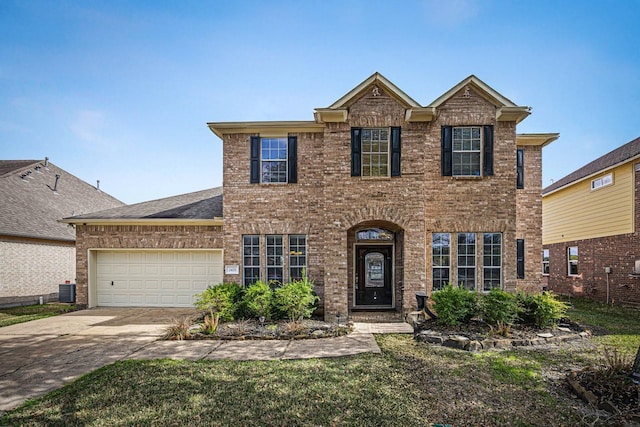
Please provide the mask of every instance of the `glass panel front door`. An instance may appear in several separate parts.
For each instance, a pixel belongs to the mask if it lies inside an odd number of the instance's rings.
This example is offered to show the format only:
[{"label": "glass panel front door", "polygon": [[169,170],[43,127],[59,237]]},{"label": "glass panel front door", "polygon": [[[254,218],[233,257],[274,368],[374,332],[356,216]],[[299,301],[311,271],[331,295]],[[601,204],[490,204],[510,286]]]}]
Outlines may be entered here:
[{"label": "glass panel front door", "polygon": [[374,306],[391,307],[393,302],[392,291],[392,246],[356,246],[356,257],[355,306]]}]

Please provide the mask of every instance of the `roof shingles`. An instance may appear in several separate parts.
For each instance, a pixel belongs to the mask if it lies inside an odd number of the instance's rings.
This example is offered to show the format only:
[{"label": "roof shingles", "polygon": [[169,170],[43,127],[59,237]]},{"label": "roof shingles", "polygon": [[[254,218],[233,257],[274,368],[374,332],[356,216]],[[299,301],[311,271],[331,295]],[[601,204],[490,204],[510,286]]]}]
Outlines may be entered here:
[{"label": "roof shingles", "polygon": [[622,163],[640,155],[640,137],[639,137],[604,155],[571,173],[543,189],[543,194],[547,194],[565,186],[618,164]]},{"label": "roof shingles", "polygon": [[[122,202],[49,162],[30,161],[0,160],[0,235],[67,241],[75,241],[75,231],[66,224],[57,221],[61,218],[82,213],[122,206]],[[56,188],[56,175],[60,176]]]}]

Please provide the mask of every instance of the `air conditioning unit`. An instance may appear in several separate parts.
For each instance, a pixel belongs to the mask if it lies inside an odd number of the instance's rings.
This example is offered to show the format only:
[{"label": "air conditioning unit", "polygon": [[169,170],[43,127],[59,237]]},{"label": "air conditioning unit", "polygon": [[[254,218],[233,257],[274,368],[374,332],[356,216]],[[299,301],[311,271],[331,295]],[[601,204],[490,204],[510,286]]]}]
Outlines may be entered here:
[{"label": "air conditioning unit", "polygon": [[64,303],[75,303],[76,299],[76,284],[59,284],[59,302]]}]

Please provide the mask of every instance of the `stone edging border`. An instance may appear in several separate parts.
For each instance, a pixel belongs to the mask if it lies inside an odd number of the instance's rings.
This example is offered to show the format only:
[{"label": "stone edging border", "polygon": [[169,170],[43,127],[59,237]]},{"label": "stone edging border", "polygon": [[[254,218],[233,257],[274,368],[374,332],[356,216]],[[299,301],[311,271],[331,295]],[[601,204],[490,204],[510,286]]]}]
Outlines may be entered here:
[{"label": "stone edging border", "polygon": [[494,349],[503,349],[513,347],[539,346],[551,344],[555,344],[591,338],[590,330],[571,334],[553,335],[552,333],[538,333],[536,338],[528,339],[512,339],[504,338],[498,339],[490,338],[482,340],[473,340],[466,336],[443,334],[430,330],[423,330],[414,333],[414,339],[419,342],[423,342],[471,352]]}]

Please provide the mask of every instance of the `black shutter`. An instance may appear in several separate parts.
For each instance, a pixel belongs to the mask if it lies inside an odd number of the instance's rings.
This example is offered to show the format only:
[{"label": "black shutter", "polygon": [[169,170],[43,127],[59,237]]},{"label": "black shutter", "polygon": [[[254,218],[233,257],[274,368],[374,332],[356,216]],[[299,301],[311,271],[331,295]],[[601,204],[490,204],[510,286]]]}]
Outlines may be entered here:
[{"label": "black shutter", "polygon": [[250,153],[250,183],[260,183],[260,136],[251,136]]},{"label": "black shutter", "polygon": [[517,149],[517,189],[524,189],[524,149]]},{"label": "black shutter", "polygon": [[517,279],[524,279],[525,275],[525,243],[524,239],[517,239]]},{"label": "black shutter", "polygon": [[441,146],[442,176],[452,176],[452,126],[443,126],[441,129]]},{"label": "black shutter", "polygon": [[391,130],[391,176],[401,176],[401,127],[392,127]]},{"label": "black shutter", "polygon": [[493,176],[494,174],[493,166],[494,160],[493,149],[494,143],[493,130],[493,126],[484,126],[484,163],[483,161],[484,167],[483,176]]},{"label": "black shutter", "polygon": [[288,183],[297,183],[297,136],[289,136],[288,139]]},{"label": "black shutter", "polygon": [[361,128],[352,128],[351,131],[351,176],[361,176]]}]

